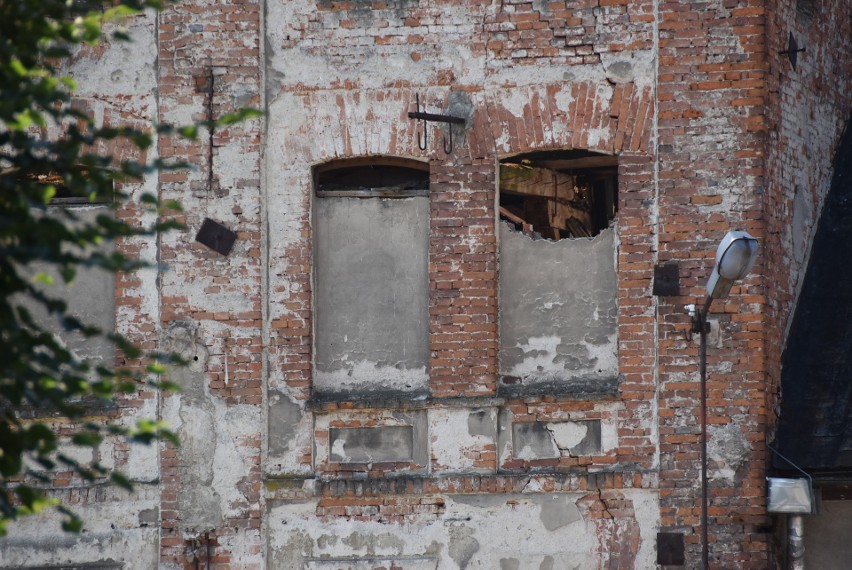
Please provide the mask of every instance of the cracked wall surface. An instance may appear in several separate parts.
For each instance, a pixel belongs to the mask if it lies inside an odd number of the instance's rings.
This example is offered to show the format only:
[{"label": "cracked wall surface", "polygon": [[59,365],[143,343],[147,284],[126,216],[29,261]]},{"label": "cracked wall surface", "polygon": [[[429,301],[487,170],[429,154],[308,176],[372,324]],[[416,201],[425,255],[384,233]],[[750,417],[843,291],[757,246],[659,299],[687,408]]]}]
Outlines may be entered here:
[{"label": "cracked wall surface", "polygon": [[500,368],[503,383],[509,390],[518,390],[528,387],[547,386],[548,390],[572,392],[572,387],[600,383],[600,392],[606,393],[618,373],[616,334],[617,314],[615,256],[615,231],[609,228],[593,239],[575,238],[554,242],[533,239],[500,224],[500,343]]},{"label": "cracked wall surface", "polygon": [[[617,563],[618,549],[629,548],[637,568],[654,567],[655,513],[657,506],[655,493],[632,489],[616,495],[592,493],[472,494],[425,496],[420,498],[364,497],[343,516],[325,516],[323,525],[314,524],[315,517],[336,510],[334,499],[303,502],[272,502],[270,517],[273,531],[268,554],[271,567],[346,568],[374,568],[378,566],[423,569],[523,568],[582,569]],[[598,534],[588,531],[598,526]],[[616,544],[621,545],[614,551],[609,550]]]},{"label": "cracked wall surface", "polygon": [[[742,227],[769,244],[770,256],[714,310],[716,340],[710,347],[711,550],[720,567],[764,567],[771,558],[764,503],[765,429],[772,415],[765,398],[765,377],[780,352],[783,325],[808,249],[828,171],[803,167],[803,157],[828,155],[849,103],[842,81],[828,89],[822,79],[841,67],[833,37],[796,77],[775,56],[790,24],[815,43],[819,27],[840,25],[835,14],[817,27],[796,15],[793,1],[770,7],[763,0],[669,4],[647,1],[585,3],[279,0],[234,2],[187,0],[129,23],[136,45],[81,49],[74,72],[85,77],[79,98],[100,122],[189,121],[219,116],[245,104],[264,109],[264,118],[225,128],[203,129],[196,142],[160,136],[155,154],[190,162],[194,169],[152,176],[126,189],[135,195],[145,189],[183,202],[186,229],[154,240],[129,239],[120,246],[168,269],[117,276],[116,328],[147,348],[177,348],[191,363],[173,375],[184,391],[164,397],[145,390],[117,403],[116,412],[127,426],[140,414],[167,419],[185,441],[181,448],[125,448],[111,440],[97,452],[140,484],[138,499],[126,500],[68,479],[53,492],[77,503],[95,522],[91,535],[61,541],[54,525],[21,527],[32,536],[3,541],[3,565],[108,563],[175,569],[209,562],[209,567],[482,569],[653,568],[658,529],[684,536],[689,566],[699,555],[694,496],[699,492],[696,348],[682,307],[700,297],[714,246],[730,227]],[[534,241],[500,223],[500,165],[512,157],[553,151],[608,156],[607,167],[617,168],[617,219],[595,238]],[[396,200],[317,197],[316,171],[349,160],[415,160],[428,169],[428,194]],[[207,217],[236,232],[235,248],[225,257],[194,241],[194,233]],[[678,264],[681,297],[653,296],[654,266]],[[418,110],[457,117],[462,124],[420,123],[407,115]],[[118,213],[140,223],[153,219],[127,206]]]}]

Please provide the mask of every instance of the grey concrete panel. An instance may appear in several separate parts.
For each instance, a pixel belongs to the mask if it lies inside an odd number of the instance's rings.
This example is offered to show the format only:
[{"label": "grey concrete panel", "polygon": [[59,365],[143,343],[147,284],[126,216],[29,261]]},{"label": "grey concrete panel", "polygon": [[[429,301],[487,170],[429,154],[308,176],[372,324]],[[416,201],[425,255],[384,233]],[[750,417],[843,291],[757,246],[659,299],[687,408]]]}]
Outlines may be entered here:
[{"label": "grey concrete panel", "polygon": [[388,426],[384,427],[335,428],[329,429],[329,437],[331,444],[330,461],[343,463],[392,462],[412,461],[414,457],[414,431],[412,426]]},{"label": "grey concrete panel", "polygon": [[282,455],[290,450],[291,443],[296,434],[296,429],[302,417],[302,411],[299,405],[291,400],[285,393],[275,390],[269,390],[268,399],[269,404],[268,423],[268,443],[270,455],[275,456]]},{"label": "grey concrete panel", "polygon": [[514,423],[512,426],[512,440],[515,457],[522,457],[525,459],[538,459],[557,458],[561,456],[559,450],[550,434],[541,422],[529,422],[527,423]]},{"label": "grey concrete panel", "polygon": [[570,392],[571,383],[577,379],[606,382],[617,377],[617,283],[615,263],[615,235],[613,229],[607,229],[593,239],[534,240],[504,224],[500,224],[500,369],[504,385],[517,392],[543,384],[563,386]]},{"label": "grey concrete panel", "polygon": [[426,197],[390,199],[374,198],[329,197],[314,199],[315,343],[315,391],[319,393],[349,392],[418,391],[427,388],[428,334],[428,253],[429,203]]},{"label": "grey concrete panel", "polygon": [[[68,314],[79,319],[86,325],[98,327],[106,333],[113,333],[115,329],[115,278],[113,273],[101,269],[78,266],[76,276],[73,282],[67,286],[53,266],[42,264],[33,264],[23,270],[30,276],[42,272],[53,278],[55,284],[41,287],[50,297],[66,301],[68,308]],[[35,303],[25,301],[21,303],[30,310],[36,322],[47,329],[56,333],[65,345],[81,360],[91,359],[104,362],[111,366],[114,360],[115,346],[105,338],[97,337],[88,338],[78,333],[70,333],[64,330],[61,324]],[[95,205],[72,208],[80,223],[93,223],[99,215],[112,215],[112,211],[107,205]],[[112,243],[107,243],[102,250],[107,254],[112,248]],[[59,216],[56,208],[49,208],[49,215]]]},{"label": "grey concrete panel", "polygon": [[531,460],[557,458],[564,456],[582,456],[595,455],[601,453],[601,424],[599,420],[575,421],[558,422],[533,422],[513,423],[512,428],[513,457]]}]

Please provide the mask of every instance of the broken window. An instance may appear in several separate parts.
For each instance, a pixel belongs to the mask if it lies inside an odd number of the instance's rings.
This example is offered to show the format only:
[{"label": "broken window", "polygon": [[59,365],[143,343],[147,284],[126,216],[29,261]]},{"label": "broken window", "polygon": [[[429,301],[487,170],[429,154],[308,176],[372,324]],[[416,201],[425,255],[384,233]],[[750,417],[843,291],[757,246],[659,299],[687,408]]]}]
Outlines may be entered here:
[{"label": "broken window", "polygon": [[390,393],[418,393],[427,391],[428,329],[428,295],[429,173],[427,164],[403,159],[355,159],[323,165],[315,169],[315,194],[313,203],[315,350],[314,391],[319,394]]},{"label": "broken window", "polygon": [[555,240],[567,238],[593,237],[610,226],[617,212],[617,163],[615,157],[579,151],[557,151],[526,154],[504,160],[500,166],[500,216],[519,230],[533,237]]},{"label": "broken window", "polygon": [[540,391],[572,394],[583,398],[612,396],[617,391],[617,355],[616,350],[617,284],[615,267],[616,239],[613,225],[617,209],[617,157],[573,150],[531,153],[503,160],[500,165],[500,351],[500,391],[507,395]]}]

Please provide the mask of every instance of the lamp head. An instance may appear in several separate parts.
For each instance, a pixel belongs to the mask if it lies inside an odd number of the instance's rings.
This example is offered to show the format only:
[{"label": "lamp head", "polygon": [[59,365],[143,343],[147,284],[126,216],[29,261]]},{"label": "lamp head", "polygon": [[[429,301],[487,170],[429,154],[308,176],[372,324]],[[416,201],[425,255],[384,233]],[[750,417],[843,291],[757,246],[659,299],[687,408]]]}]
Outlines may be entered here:
[{"label": "lamp head", "polygon": [[728,232],[721,242],[717,249],[714,267],[706,288],[708,296],[713,299],[727,297],[734,282],[746,276],[756,261],[758,245],[758,241],[745,231],[734,230]]}]

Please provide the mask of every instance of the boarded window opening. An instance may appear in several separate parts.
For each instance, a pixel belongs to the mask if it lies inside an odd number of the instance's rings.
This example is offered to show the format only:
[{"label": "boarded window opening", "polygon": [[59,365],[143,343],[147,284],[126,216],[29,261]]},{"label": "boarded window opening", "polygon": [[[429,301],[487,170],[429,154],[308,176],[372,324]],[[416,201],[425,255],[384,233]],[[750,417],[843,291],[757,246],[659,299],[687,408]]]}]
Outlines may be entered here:
[{"label": "boarded window opening", "polygon": [[500,216],[517,230],[537,239],[559,240],[569,238],[594,237],[610,226],[617,213],[617,157],[583,151],[572,150],[529,153],[502,160],[500,167]]},{"label": "boarded window opening", "polygon": [[428,333],[429,164],[395,158],[347,159],[315,168],[315,195],[312,208],[314,255],[314,395],[320,397],[331,398],[394,392],[412,397],[427,392]]}]

